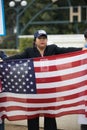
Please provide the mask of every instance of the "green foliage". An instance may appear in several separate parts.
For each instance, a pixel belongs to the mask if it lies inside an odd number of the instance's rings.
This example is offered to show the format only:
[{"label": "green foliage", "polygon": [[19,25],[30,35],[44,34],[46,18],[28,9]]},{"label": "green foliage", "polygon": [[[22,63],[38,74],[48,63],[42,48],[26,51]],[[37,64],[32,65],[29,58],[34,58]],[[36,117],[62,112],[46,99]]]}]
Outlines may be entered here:
[{"label": "green foliage", "polygon": [[25,51],[23,50],[26,49],[28,47],[32,47],[33,45],[33,38],[20,38],[19,43],[20,43],[19,46],[19,51],[21,52]]},{"label": "green foliage", "polygon": [[[0,49],[16,49],[16,37],[13,35],[9,36],[6,36],[3,40],[3,41],[0,45]],[[33,38],[19,38],[19,44],[18,48],[21,53],[25,48],[29,47],[32,47],[33,43]]]},{"label": "green foliage", "polygon": [[9,49],[9,46],[8,49],[4,48],[4,52],[9,56],[22,52],[28,47],[32,47],[33,45],[33,38],[20,38],[19,41],[19,48],[17,49]]},{"label": "green foliage", "polygon": [[0,49],[15,49],[16,47],[16,36],[14,35],[9,35],[11,36],[8,35],[6,36],[5,36],[1,44],[0,45]]}]

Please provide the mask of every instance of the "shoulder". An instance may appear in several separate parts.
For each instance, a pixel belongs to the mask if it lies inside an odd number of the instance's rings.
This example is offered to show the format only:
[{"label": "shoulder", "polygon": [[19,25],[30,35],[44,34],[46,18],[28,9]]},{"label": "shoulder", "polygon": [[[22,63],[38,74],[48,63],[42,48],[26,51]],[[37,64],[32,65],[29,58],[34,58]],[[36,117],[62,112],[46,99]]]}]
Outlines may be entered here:
[{"label": "shoulder", "polygon": [[0,51],[0,58],[2,55],[3,54],[5,53],[2,51]]},{"label": "shoulder", "polygon": [[32,50],[34,49],[29,47],[25,49],[24,52],[24,53],[28,53],[34,51]]},{"label": "shoulder", "polygon": [[2,51],[0,51],[0,55],[7,55]]},{"label": "shoulder", "polygon": [[5,53],[2,51],[0,51],[0,58],[4,59],[5,58],[7,57]]},{"label": "shoulder", "polygon": [[57,50],[59,47],[57,45],[53,44],[49,45],[46,47],[51,50]]},{"label": "shoulder", "polygon": [[0,54],[5,53],[2,51],[0,51]]},{"label": "shoulder", "polygon": [[57,48],[57,45],[53,44],[49,45],[46,46],[49,48]]},{"label": "shoulder", "polygon": [[34,49],[29,47],[24,50],[26,51],[32,51]]},{"label": "shoulder", "polygon": [[26,48],[23,54],[29,58],[30,56],[30,58],[34,56],[35,50],[35,48],[33,47],[29,48],[31,47],[27,48]]}]

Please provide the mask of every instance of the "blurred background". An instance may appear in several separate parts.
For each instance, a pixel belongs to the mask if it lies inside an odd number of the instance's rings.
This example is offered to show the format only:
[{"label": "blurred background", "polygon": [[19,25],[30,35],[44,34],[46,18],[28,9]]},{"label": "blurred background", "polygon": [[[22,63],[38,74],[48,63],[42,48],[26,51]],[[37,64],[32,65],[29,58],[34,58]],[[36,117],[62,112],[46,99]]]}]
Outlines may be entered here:
[{"label": "blurred background", "polygon": [[[12,54],[18,51],[19,49],[22,50],[27,46],[32,46],[33,36],[32,36],[37,29],[43,29],[47,31],[48,35],[53,35],[78,34],[83,34],[84,31],[87,27],[87,1],[85,0],[75,0],[77,1],[69,0],[43,0],[45,1],[39,0],[4,0],[5,21],[6,31],[6,36],[0,37],[0,49],[17,49],[13,51]],[[30,36],[32,37],[27,37]]]}]

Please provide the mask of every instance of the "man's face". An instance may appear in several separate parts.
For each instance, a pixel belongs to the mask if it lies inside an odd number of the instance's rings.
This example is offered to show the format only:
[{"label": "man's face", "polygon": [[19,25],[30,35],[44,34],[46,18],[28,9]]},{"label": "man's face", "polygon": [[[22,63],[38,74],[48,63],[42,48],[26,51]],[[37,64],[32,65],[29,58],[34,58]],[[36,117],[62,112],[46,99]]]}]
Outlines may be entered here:
[{"label": "man's face", "polygon": [[45,35],[41,35],[43,36],[38,36],[40,37],[36,38],[35,45],[39,48],[43,48],[44,49],[46,47],[47,43],[47,37]]}]

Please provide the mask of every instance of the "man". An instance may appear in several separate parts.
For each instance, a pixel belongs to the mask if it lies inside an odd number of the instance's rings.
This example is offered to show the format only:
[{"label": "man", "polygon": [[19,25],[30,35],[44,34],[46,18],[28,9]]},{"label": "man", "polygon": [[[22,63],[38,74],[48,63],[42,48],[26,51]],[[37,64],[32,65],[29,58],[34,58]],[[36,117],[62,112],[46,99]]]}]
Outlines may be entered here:
[{"label": "man", "polygon": [[[71,47],[67,48],[63,47],[61,48],[53,44],[51,45],[47,45],[47,41],[48,41],[47,37],[47,33],[43,30],[39,30],[35,32],[34,35],[34,40],[33,47],[31,48],[27,48],[23,53],[16,55],[6,58],[6,60],[13,59],[11,60],[15,59],[19,59],[30,58],[41,57],[54,55],[66,53],[71,52],[82,50],[82,48],[77,48]],[[44,130],[57,130],[57,127],[55,118],[45,117],[44,118]],[[37,118],[29,119],[28,122],[28,130],[39,130],[39,117],[35,117]]]},{"label": "man", "polygon": [[[79,124],[81,124],[81,130],[87,130],[87,117],[86,119],[85,115],[79,115],[79,119],[78,120]],[[85,30],[84,34],[85,42],[86,42],[84,46],[86,49],[87,47],[87,30]]]},{"label": "man", "polygon": [[0,59],[5,59],[7,57],[5,53],[2,51],[0,51]]},{"label": "man", "polygon": [[[2,51],[0,51],[0,61],[5,59],[7,57],[5,53]],[[0,130],[4,130],[4,120],[0,125]]]},{"label": "man", "polygon": [[85,40],[86,42],[85,46],[87,49],[87,30],[85,30],[84,35]]}]

